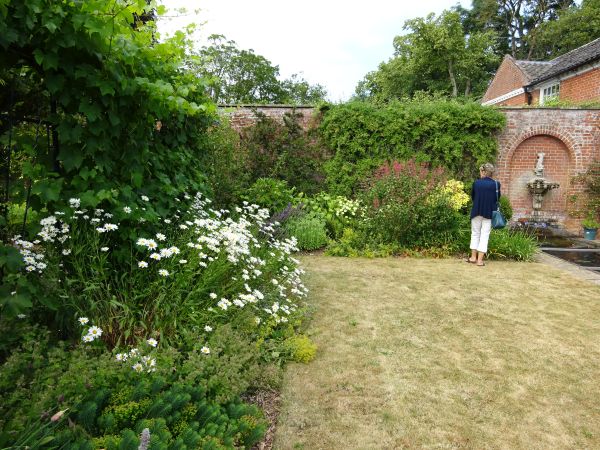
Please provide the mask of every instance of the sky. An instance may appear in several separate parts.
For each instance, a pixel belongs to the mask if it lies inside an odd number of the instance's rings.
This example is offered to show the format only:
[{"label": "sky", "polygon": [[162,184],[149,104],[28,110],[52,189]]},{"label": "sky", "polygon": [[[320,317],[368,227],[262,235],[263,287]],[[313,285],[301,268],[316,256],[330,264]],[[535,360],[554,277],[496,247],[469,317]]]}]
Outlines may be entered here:
[{"label": "sky", "polygon": [[[329,100],[335,102],[345,101],[353,94],[357,84],[369,72],[377,69],[379,63],[389,60],[393,53],[393,37],[403,33],[402,27],[405,21],[417,17],[423,17],[432,12],[437,14],[459,3],[469,9],[472,0],[306,0],[294,2],[279,0],[160,0],[171,11],[158,22],[159,32],[167,35],[184,28],[192,22],[198,25],[194,38],[198,48],[206,44],[207,37],[212,34],[222,34],[229,40],[235,41],[240,49],[251,49],[279,67],[280,78],[285,79],[296,73],[312,84],[321,84],[326,88]],[[178,8],[185,8],[188,12],[180,13]]]}]

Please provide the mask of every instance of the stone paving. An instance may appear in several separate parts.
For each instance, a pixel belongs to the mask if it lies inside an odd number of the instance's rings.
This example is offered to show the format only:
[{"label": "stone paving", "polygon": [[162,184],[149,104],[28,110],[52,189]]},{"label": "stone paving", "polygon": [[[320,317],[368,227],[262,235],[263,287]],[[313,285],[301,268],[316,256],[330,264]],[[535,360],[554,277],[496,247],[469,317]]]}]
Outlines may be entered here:
[{"label": "stone paving", "polygon": [[543,252],[539,252],[536,258],[537,261],[546,264],[567,272],[578,278],[600,285],[600,274],[596,272],[582,268],[579,266]]}]

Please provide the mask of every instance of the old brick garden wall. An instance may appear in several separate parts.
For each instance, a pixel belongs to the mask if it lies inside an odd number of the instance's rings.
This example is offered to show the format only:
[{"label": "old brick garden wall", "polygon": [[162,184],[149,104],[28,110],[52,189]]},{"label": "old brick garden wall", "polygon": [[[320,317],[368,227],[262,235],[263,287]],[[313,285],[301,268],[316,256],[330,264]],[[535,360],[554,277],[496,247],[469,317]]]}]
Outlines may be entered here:
[{"label": "old brick garden wall", "polygon": [[538,153],[544,153],[545,177],[550,181],[561,183],[560,187],[547,193],[542,207],[544,219],[556,220],[568,229],[576,232],[580,230],[579,219],[573,216],[579,206],[575,200],[581,201],[582,186],[573,183],[573,177],[585,171],[594,159],[600,159],[600,110],[596,109],[506,108],[501,108],[507,119],[507,125],[503,132],[498,135],[499,151],[497,162],[498,171],[497,175],[503,186],[503,194],[508,196],[513,206],[516,220],[530,218],[532,211],[532,199],[525,184],[532,178]]},{"label": "old brick garden wall", "polygon": [[[497,136],[499,147],[499,154],[496,163],[498,170],[497,175],[503,186],[503,194],[509,198],[513,206],[515,220],[526,219],[532,215],[532,199],[527,189],[526,183],[532,178],[538,153],[544,153],[545,177],[550,181],[560,183],[560,188],[548,192],[544,200],[543,207],[543,217],[548,220],[555,220],[561,225],[574,232],[580,232],[580,218],[572,216],[579,206],[572,200],[581,199],[582,186],[572,183],[573,177],[585,171],[594,159],[600,160],[600,109],[576,109],[504,107],[500,109],[507,116],[507,127]],[[219,106],[220,113],[228,116],[233,127],[238,130],[256,123],[256,110],[281,122],[285,113],[295,110],[300,116],[300,123],[306,130],[316,120],[313,107],[294,107],[279,105],[263,105],[259,106]]]},{"label": "old brick garden wall", "polygon": [[299,123],[305,130],[309,128],[313,120],[314,107],[310,106],[263,105],[219,105],[219,113],[228,117],[232,127],[238,131],[245,127],[255,124],[257,119],[257,112],[261,113],[282,123],[285,114],[294,112],[299,115]]}]

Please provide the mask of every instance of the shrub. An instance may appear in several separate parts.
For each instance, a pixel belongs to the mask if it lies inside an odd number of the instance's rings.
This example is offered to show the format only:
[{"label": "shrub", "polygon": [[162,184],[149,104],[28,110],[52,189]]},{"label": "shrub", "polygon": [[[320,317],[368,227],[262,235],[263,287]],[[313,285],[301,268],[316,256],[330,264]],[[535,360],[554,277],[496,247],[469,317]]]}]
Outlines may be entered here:
[{"label": "shrub", "polygon": [[262,178],[273,178],[284,180],[291,186],[302,192],[311,194],[320,191],[324,178],[322,171],[323,153],[310,133],[303,130],[298,121],[300,115],[294,111],[284,114],[282,124],[260,112],[256,111],[257,120],[254,126],[245,128],[242,132],[242,144],[244,151],[248,156],[248,170],[253,181]]},{"label": "shrub", "polygon": [[204,169],[207,179],[207,183],[210,189],[210,195],[217,207],[227,208],[239,203],[243,193],[248,187],[251,181],[248,169],[248,156],[240,141],[239,135],[224,118],[220,118],[221,122],[207,131],[205,138],[204,149],[199,155],[199,162]]},{"label": "shrub", "polygon": [[508,197],[504,196],[500,196],[499,201],[500,210],[503,216],[506,220],[507,222],[511,220],[513,215],[513,211],[512,206]]},{"label": "shrub", "polygon": [[440,168],[432,170],[425,164],[411,160],[405,163],[396,162],[384,165],[377,171],[369,187],[364,194],[364,202],[367,206],[366,215],[366,229],[375,243],[399,245],[406,248],[433,247],[446,244],[452,240],[459,227],[461,217],[452,204],[452,195],[445,190],[446,178],[444,171]]},{"label": "shrub", "polygon": [[[215,381],[220,385],[232,380],[227,375],[236,366],[229,364],[231,357],[244,357],[244,354],[207,354],[192,352],[186,356],[165,348],[166,356],[155,365],[156,371],[139,373],[132,370],[129,363],[121,364],[108,353],[101,354],[82,347],[68,352],[64,347],[57,346],[49,350],[48,356],[38,353],[32,355],[16,352],[2,369],[4,374],[8,364],[23,365],[33,357],[36,366],[26,374],[21,372],[19,379],[26,381],[8,388],[6,377],[1,378],[3,399],[0,442],[13,443],[22,437],[34,438],[36,431],[52,426],[51,434],[43,437],[57,447],[81,449],[95,445],[107,448],[139,448],[141,430],[148,428],[153,444],[165,448],[182,448],[183,444],[196,448],[201,442],[210,439],[226,448],[241,447],[249,448],[261,438],[266,428],[261,412],[255,407],[241,403],[237,397],[229,394],[220,399],[212,395]],[[69,420],[56,425],[49,420],[56,409],[61,409]],[[207,374],[207,367],[219,368],[205,380],[191,371],[203,366],[202,373]],[[250,341],[242,339],[248,348],[253,347]],[[225,381],[220,381],[217,372],[225,377]],[[27,444],[33,445],[37,443],[34,439]],[[232,383],[238,389],[240,385]]]},{"label": "shrub", "polygon": [[296,335],[285,341],[285,345],[291,356],[294,361],[303,363],[307,363],[313,360],[316,355],[317,347],[306,335]]},{"label": "shrub", "polygon": [[322,216],[326,221],[328,235],[333,239],[339,238],[345,228],[356,226],[357,221],[361,218],[364,212],[360,200],[352,200],[342,196],[333,196],[327,193],[322,192],[311,197],[302,198],[302,205],[305,210]]},{"label": "shrub", "polygon": [[[87,0],[83,2],[54,3],[43,0],[19,1],[2,1],[0,20],[0,52],[0,74],[3,103],[3,111],[13,118],[10,127],[3,121],[0,138],[4,143],[11,135],[14,152],[12,159],[20,169],[12,178],[7,196],[17,203],[25,202],[31,185],[30,207],[37,211],[54,211],[62,206],[62,200],[78,195],[93,206],[107,200],[130,203],[142,193],[153,197],[156,207],[164,214],[177,208],[174,198],[188,188],[201,191],[204,187],[204,177],[197,157],[206,130],[215,119],[215,106],[203,92],[196,74],[185,68],[189,42],[182,33],[169,39],[155,40],[155,25],[151,19],[147,25],[138,20],[132,27],[133,18],[148,15],[146,2]],[[157,8],[152,15],[162,13],[163,8]],[[50,128],[46,136],[46,122]]]},{"label": "shrub", "polygon": [[328,240],[326,232],[326,223],[323,217],[317,214],[309,213],[296,218],[294,218],[286,222],[285,229],[288,235],[296,238],[298,248],[302,250],[316,250],[323,247],[327,244]]},{"label": "shrub", "polygon": [[284,210],[287,206],[297,203],[296,192],[294,187],[290,188],[286,181],[269,178],[259,178],[250,186],[242,196],[246,201],[255,203],[264,208],[266,208],[272,213],[276,213]]}]

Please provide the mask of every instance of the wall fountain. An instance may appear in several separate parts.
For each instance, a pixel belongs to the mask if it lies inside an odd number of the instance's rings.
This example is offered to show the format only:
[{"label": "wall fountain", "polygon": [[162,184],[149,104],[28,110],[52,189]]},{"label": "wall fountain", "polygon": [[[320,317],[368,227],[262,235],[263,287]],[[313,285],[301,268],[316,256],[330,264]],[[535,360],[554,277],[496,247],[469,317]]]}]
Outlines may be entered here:
[{"label": "wall fountain", "polygon": [[558,188],[560,183],[550,182],[545,178],[543,162],[545,154],[543,153],[538,153],[535,169],[533,171],[535,176],[526,184],[533,197],[533,211],[531,219],[532,222],[537,223],[542,221],[541,214],[543,200],[544,196],[549,190]]}]

